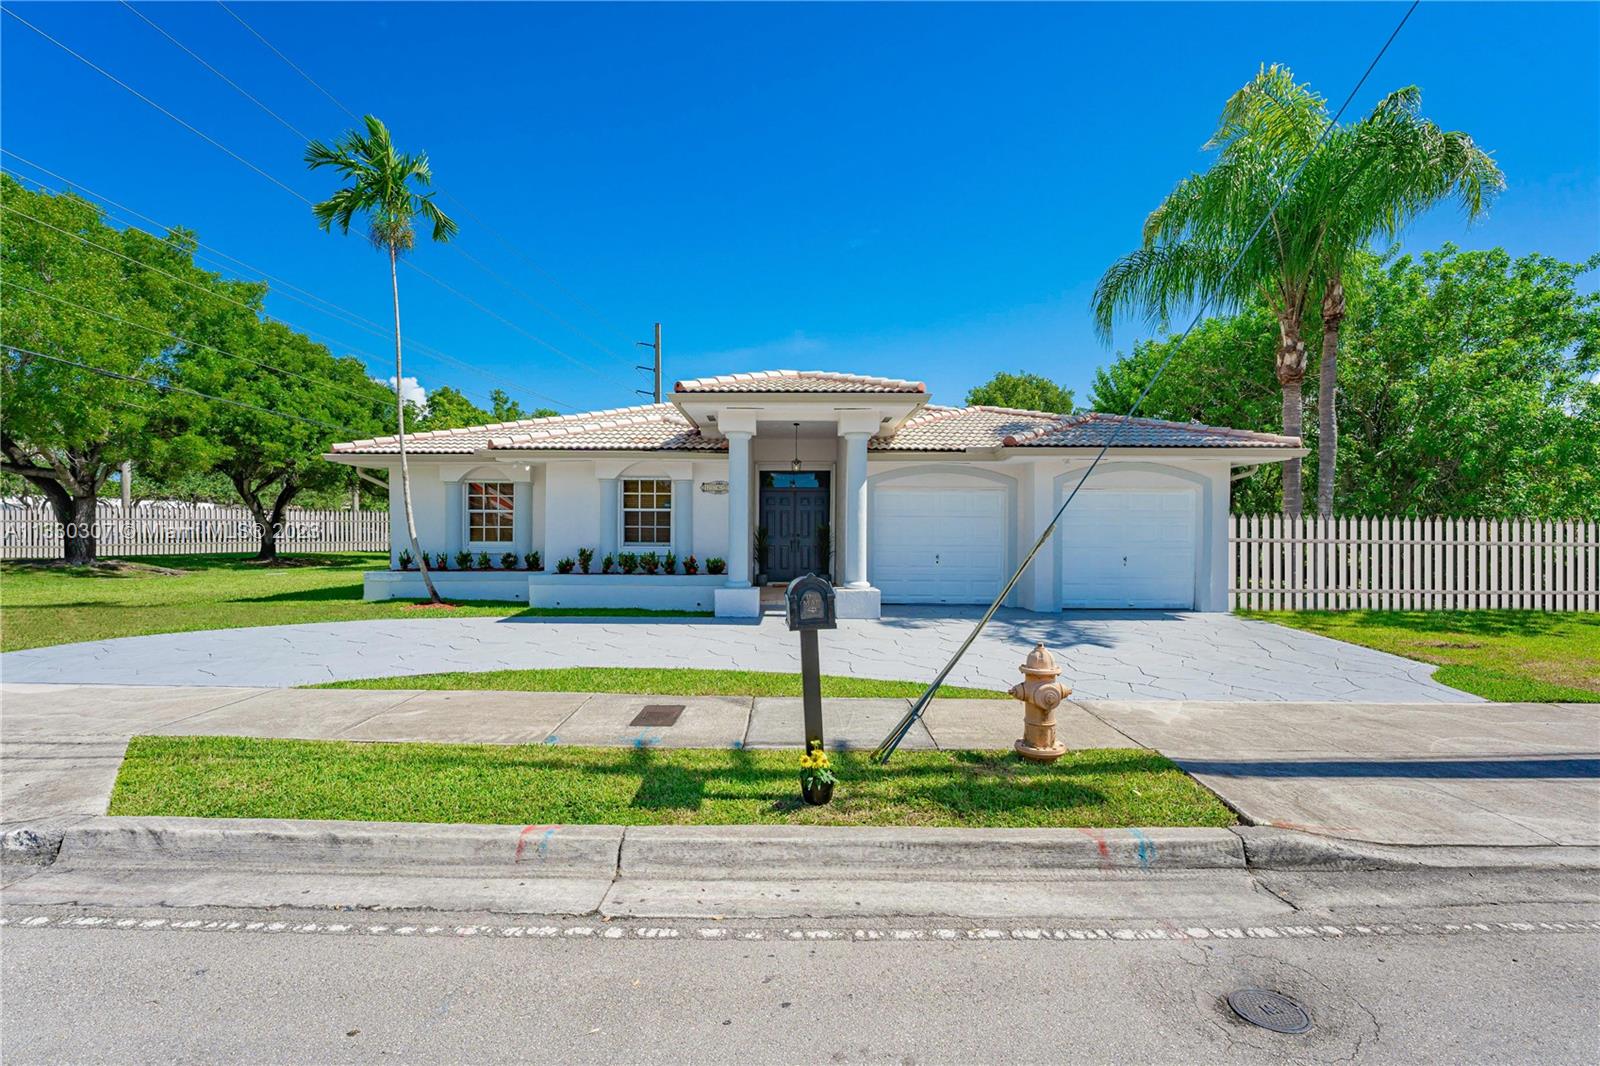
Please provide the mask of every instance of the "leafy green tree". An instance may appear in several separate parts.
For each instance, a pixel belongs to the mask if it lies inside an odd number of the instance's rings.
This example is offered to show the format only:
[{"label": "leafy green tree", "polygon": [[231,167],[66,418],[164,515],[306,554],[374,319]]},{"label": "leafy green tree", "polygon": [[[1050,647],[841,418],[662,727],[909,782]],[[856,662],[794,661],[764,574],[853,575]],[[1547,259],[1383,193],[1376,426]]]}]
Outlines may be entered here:
[{"label": "leafy green tree", "polygon": [[[1321,293],[1321,352],[1318,388],[1318,513],[1332,515],[1337,464],[1337,394],[1339,339],[1347,308],[1343,282],[1347,266],[1378,235],[1392,237],[1422,213],[1446,200],[1456,200],[1470,223],[1504,186],[1504,177],[1492,159],[1464,132],[1445,130],[1420,116],[1421,91],[1413,85],[1390,94],[1359,122],[1335,129],[1318,145],[1327,120],[1325,101],[1294,81],[1287,68],[1272,68],[1236,95],[1225,114],[1224,124],[1268,143],[1285,166],[1311,156],[1282,221],[1296,230],[1289,240],[1307,243],[1315,262],[1315,282]],[[1274,239],[1285,240],[1282,227],[1274,227]]]},{"label": "leafy green tree", "polygon": [[142,263],[175,273],[193,267],[183,246],[136,230],[118,230],[106,224],[95,207],[77,196],[30,192],[9,177],[0,176],[0,203],[4,208],[4,233],[0,248],[3,308],[0,312],[0,396],[0,469],[24,479],[45,495],[63,528],[65,561],[78,565],[93,562],[97,551],[97,501],[100,490],[124,460],[144,460],[155,442],[149,428],[161,402],[160,393],[139,379],[162,381],[170,369],[169,334],[183,300],[181,286]]},{"label": "leafy green tree", "polygon": [[[1448,245],[1438,251],[1384,261],[1367,254],[1347,263],[1349,309],[1344,328],[1338,490],[1340,513],[1600,519],[1600,303],[1584,278],[1600,267],[1600,257],[1572,264],[1537,254],[1513,259],[1503,250],[1462,252]],[[1258,304],[1231,318],[1209,318],[1192,333],[1145,403],[1152,417],[1275,430],[1274,372],[1264,356],[1278,344],[1273,313]],[[1090,400],[1094,410],[1124,412],[1176,339],[1143,342],[1097,374]],[[1253,514],[1272,508],[1277,474],[1269,469],[1235,484],[1234,510]],[[1306,439],[1311,445],[1324,430],[1313,423]]]},{"label": "leafy green tree", "polygon": [[[1142,417],[1276,432],[1281,414],[1279,389],[1273,370],[1278,341],[1274,315],[1262,305],[1248,306],[1236,316],[1207,318],[1194,329],[1141,406]],[[1178,336],[1138,342],[1132,352],[1099,369],[1091,386],[1090,409],[1101,412],[1125,414],[1178,342]],[[1237,512],[1254,514],[1278,509],[1281,487],[1281,463],[1259,466],[1251,476],[1233,483],[1232,509]]]},{"label": "leafy green tree", "polygon": [[1023,371],[1018,373],[998,372],[986,383],[970,390],[965,398],[968,405],[981,405],[1069,414],[1074,410],[1074,396],[1072,390],[1063,387],[1043,376]]},{"label": "leafy green tree", "polygon": [[198,458],[208,469],[223,475],[255,518],[260,538],[258,561],[275,560],[287,510],[304,492],[322,492],[348,484],[349,471],[320,457],[336,441],[385,433],[388,390],[368,377],[365,367],[354,358],[336,358],[325,348],[277,322],[251,319],[228,336],[227,354],[208,347],[187,347],[177,356],[176,379],[187,388],[215,399],[185,398],[190,434],[199,440]]},{"label": "leafy green tree", "polygon": [[476,405],[457,389],[444,384],[428,392],[425,413],[416,421],[417,429],[423,431],[453,429],[486,424],[497,420],[486,411]]},{"label": "leafy green tree", "polygon": [[[1325,101],[1280,65],[1265,67],[1229,100],[1207,148],[1218,152],[1213,166],[1180,182],[1145,222],[1142,247],[1112,264],[1098,284],[1093,303],[1098,326],[1108,336],[1116,313],[1133,307],[1163,325],[1175,309],[1205,298],[1225,312],[1259,302],[1273,311],[1280,336],[1273,365],[1280,389],[1283,433],[1303,436],[1302,393],[1308,366],[1305,326],[1320,286],[1325,291],[1336,353],[1344,303],[1339,277],[1345,260],[1378,232],[1392,234],[1426,208],[1454,195],[1475,213],[1485,193],[1499,187],[1499,172],[1464,134],[1448,134],[1417,117],[1419,93],[1413,86],[1390,95],[1363,121],[1323,134],[1329,120]],[[1293,459],[1283,467],[1283,510],[1297,517],[1302,509],[1301,462]],[[1271,224],[1249,241],[1270,213]]]},{"label": "leafy green tree", "polygon": [[434,242],[446,242],[457,232],[457,224],[432,201],[432,193],[419,191],[431,185],[431,170],[426,154],[414,155],[397,152],[386,126],[372,114],[365,117],[363,130],[348,130],[330,145],[317,140],[308,145],[304,158],[310,169],[331,168],[350,183],[313,207],[314,216],[326,232],[336,225],[346,235],[357,214],[366,218],[370,240],[388,253],[395,322],[395,400],[402,503],[409,544],[432,602],[441,602],[415,532],[405,434],[405,405],[401,393],[403,380],[401,327],[397,264],[400,255],[414,248],[416,220],[429,224]]}]

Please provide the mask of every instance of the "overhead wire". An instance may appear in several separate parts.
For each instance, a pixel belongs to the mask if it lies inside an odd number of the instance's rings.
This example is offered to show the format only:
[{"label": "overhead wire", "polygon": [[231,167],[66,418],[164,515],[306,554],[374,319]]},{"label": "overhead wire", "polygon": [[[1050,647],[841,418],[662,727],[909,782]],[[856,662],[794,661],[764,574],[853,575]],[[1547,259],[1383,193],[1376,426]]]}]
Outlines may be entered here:
[{"label": "overhead wire", "polygon": [[[1135,416],[1190,334],[1201,322],[1212,301],[1212,292],[1205,292],[1190,324],[1169,347],[1168,352],[1134,402],[1127,414],[1120,417],[1092,460],[1010,578],[964,641],[914,704],[872,753],[871,758],[880,765],[886,763],[922,714],[956,665],[990,621],[1054,531],[1062,516],[1124,429]],[[1417,8],[1421,0],[1413,0],[1334,115],[1330,118],[1314,143],[1224,272],[1216,289],[1222,289],[1251,247],[1270,222],[1311,161]]]}]

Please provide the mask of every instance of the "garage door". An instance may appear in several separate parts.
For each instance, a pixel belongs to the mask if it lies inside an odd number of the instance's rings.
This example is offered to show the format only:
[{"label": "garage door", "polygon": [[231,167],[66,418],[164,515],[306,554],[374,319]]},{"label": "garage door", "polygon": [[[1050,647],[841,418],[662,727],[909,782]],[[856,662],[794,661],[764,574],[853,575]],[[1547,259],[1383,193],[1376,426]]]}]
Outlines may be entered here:
[{"label": "garage door", "polygon": [[868,576],[886,603],[989,603],[1005,582],[1007,528],[1005,491],[902,488],[888,486],[874,489],[869,512],[871,549]]},{"label": "garage door", "polygon": [[1094,491],[1082,490],[1067,509],[1056,534],[1062,539],[1060,593],[1063,607],[1116,608],[1192,608],[1194,603],[1197,527],[1197,495],[1188,491],[1160,492]]}]

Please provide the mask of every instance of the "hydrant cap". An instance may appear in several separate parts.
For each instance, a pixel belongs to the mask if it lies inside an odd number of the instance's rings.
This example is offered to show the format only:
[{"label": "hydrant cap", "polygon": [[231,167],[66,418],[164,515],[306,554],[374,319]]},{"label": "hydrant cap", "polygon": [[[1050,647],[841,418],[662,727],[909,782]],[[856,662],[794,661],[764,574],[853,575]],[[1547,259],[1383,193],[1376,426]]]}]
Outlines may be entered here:
[{"label": "hydrant cap", "polygon": [[1059,676],[1062,671],[1057,665],[1053,657],[1043,644],[1039,643],[1028,655],[1020,668],[1020,672],[1029,677],[1046,677],[1053,678]]}]

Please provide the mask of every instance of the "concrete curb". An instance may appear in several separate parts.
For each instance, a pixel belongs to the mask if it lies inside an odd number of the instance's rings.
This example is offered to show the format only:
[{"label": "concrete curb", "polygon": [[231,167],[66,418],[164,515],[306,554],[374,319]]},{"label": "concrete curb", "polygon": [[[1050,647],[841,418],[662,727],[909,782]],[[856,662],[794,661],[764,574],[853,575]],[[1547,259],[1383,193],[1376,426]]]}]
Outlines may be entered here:
[{"label": "concrete curb", "polygon": [[1330,837],[1266,826],[1239,826],[1230,831],[1241,840],[1248,867],[1253,870],[1303,871],[1398,871],[1432,869],[1535,870],[1600,870],[1600,847],[1575,845],[1553,845],[1539,839],[1526,845],[1397,845]]},{"label": "concrete curb", "polygon": [[66,828],[55,864],[65,867],[156,866],[222,867],[267,870],[398,870],[503,871],[511,877],[613,878],[624,829],[619,826],[515,826],[190,818],[138,818],[102,816]]},{"label": "concrete curb", "polygon": [[1187,828],[1113,829],[991,829],[859,827],[803,827],[754,825],[746,826],[631,826],[623,837],[621,865],[622,877],[689,880],[750,878],[753,872],[765,879],[882,880],[910,875],[925,880],[1044,880],[1075,871],[1098,870],[1143,871],[1245,869],[1242,841],[1225,829]]}]

